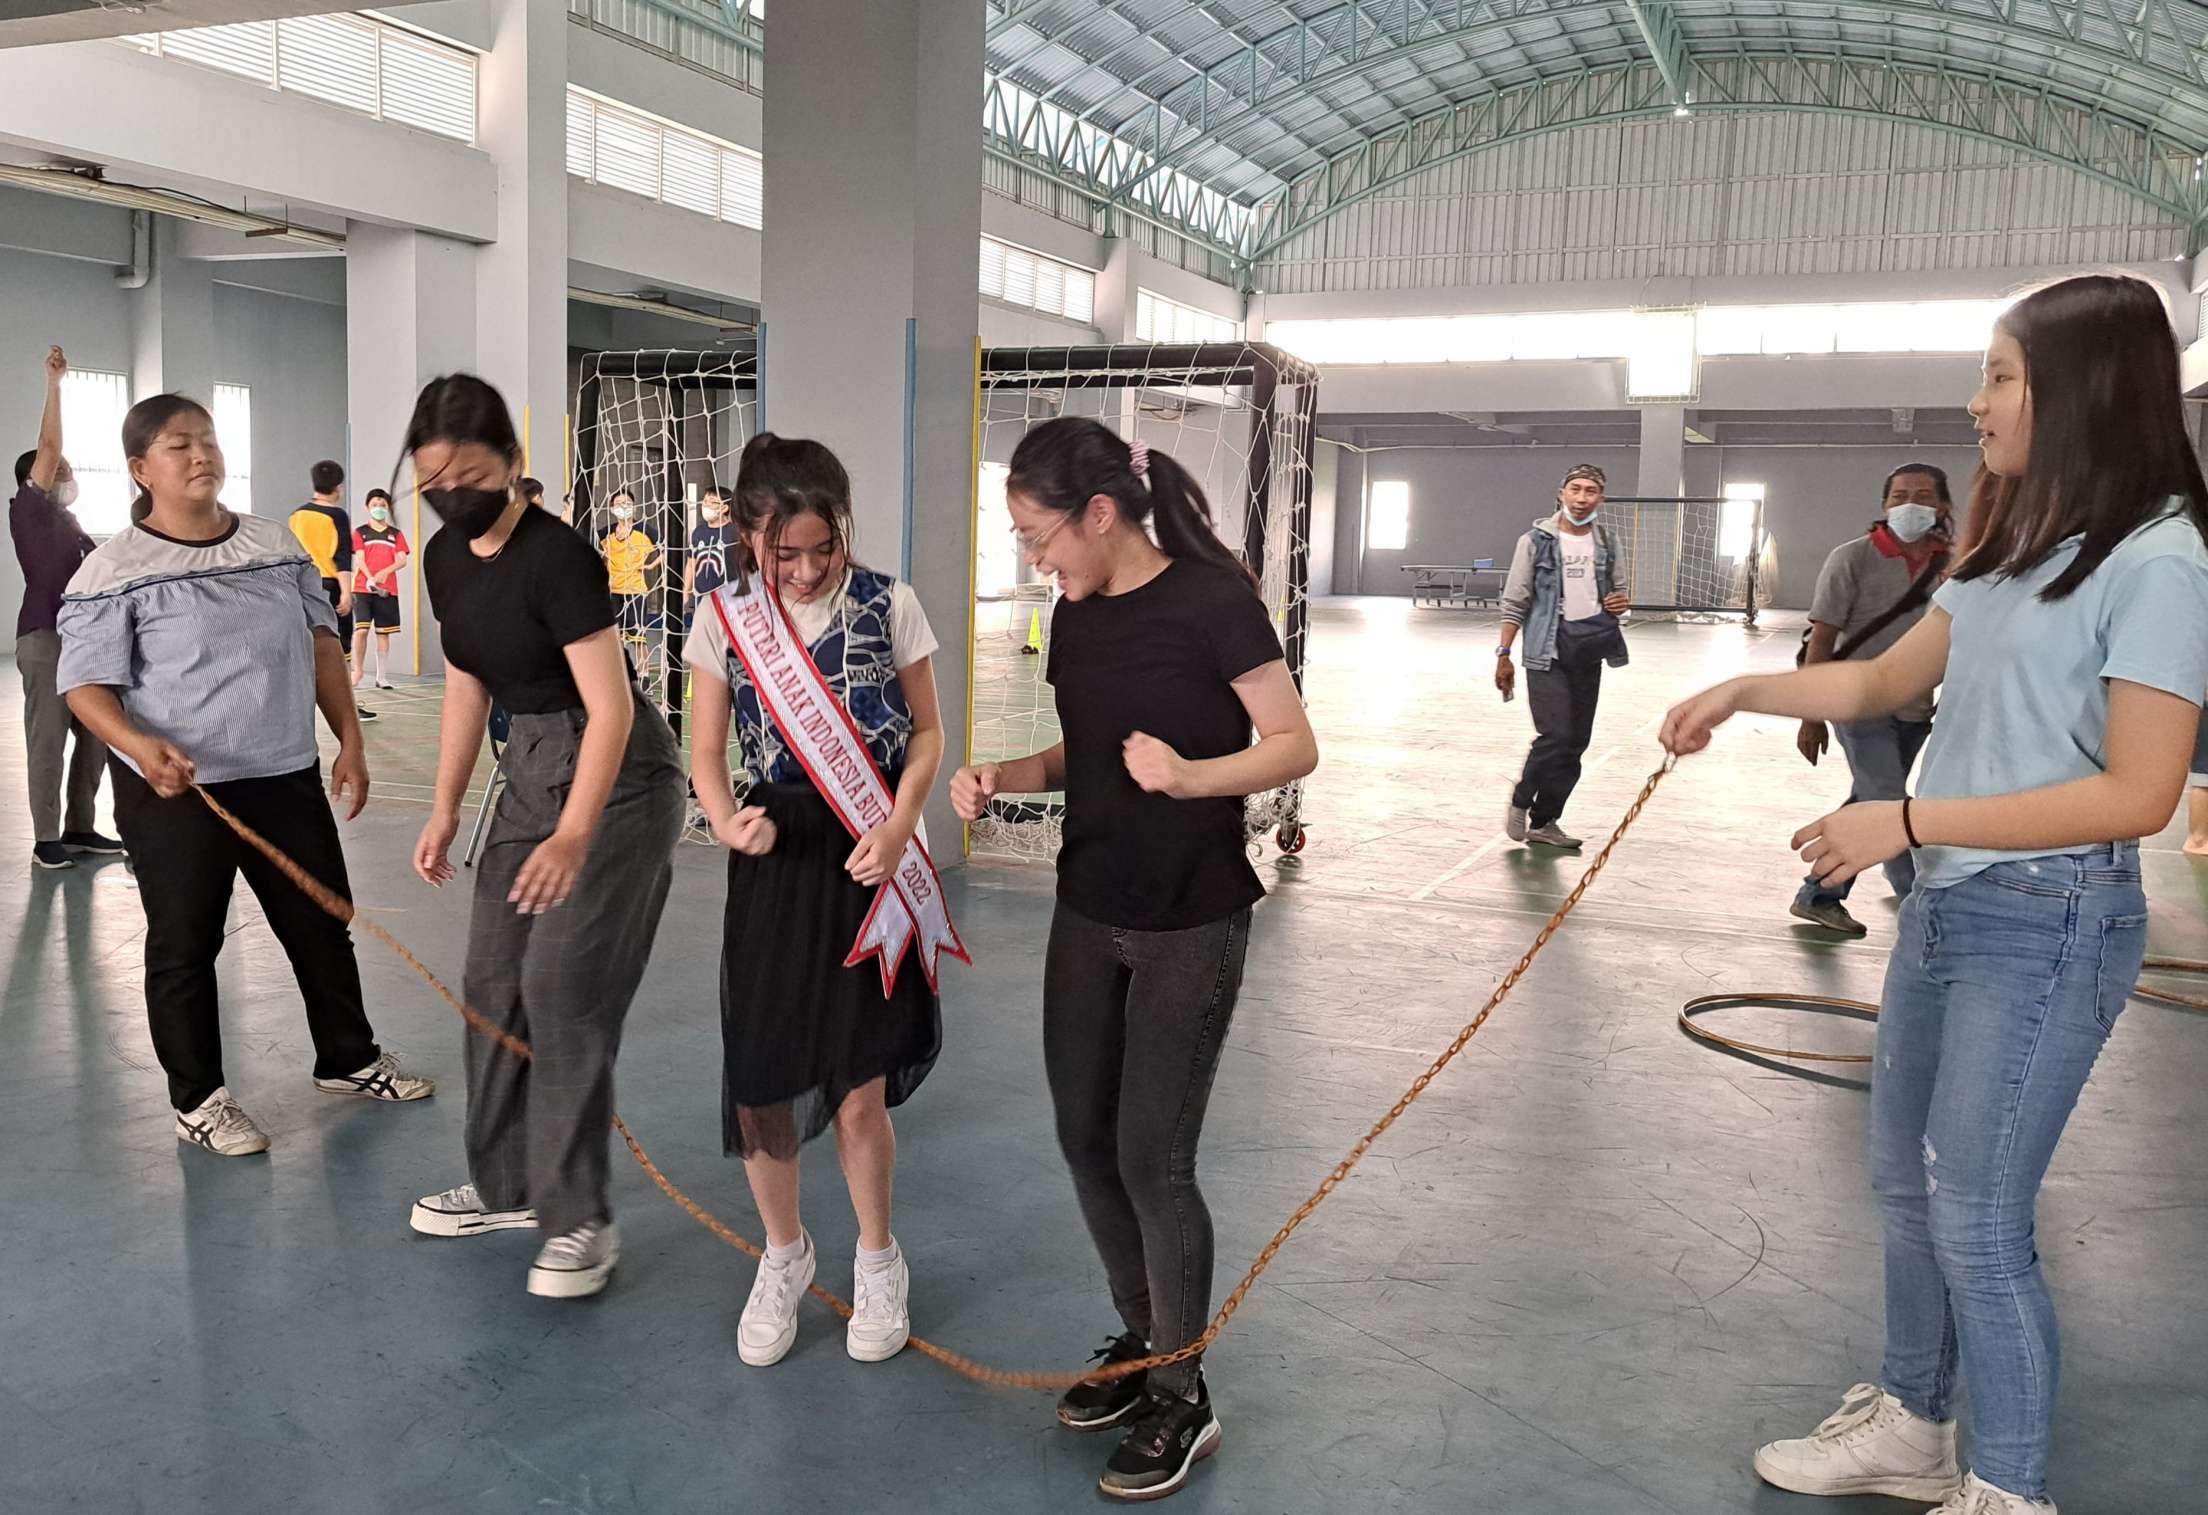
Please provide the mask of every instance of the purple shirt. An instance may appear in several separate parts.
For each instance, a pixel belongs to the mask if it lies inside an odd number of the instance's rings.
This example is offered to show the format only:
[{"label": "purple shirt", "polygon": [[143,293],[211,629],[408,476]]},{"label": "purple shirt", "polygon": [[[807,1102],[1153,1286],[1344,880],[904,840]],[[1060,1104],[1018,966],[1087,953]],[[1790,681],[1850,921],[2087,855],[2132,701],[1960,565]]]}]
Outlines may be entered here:
[{"label": "purple shirt", "polygon": [[9,509],[9,527],[25,579],[25,592],[17,623],[17,638],[36,632],[53,632],[66,586],[82,562],[95,550],[96,544],[82,530],[72,512],[55,505],[48,494],[33,483],[25,482],[14,496]]}]

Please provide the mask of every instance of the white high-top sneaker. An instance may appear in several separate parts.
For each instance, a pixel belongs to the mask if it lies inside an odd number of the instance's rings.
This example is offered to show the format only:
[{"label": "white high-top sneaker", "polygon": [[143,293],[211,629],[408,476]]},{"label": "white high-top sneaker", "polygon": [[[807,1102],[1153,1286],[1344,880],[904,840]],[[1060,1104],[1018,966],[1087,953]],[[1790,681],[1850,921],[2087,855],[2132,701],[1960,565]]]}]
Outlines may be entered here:
[{"label": "white high-top sneaker", "polygon": [[1756,1451],[1754,1469],[1766,1482],[1793,1492],[1817,1495],[1878,1494],[1927,1502],[1946,1499],[1963,1489],[1963,1477],[1957,1461],[1955,1423],[1935,1424],[1913,1415],[1898,1399],[1872,1384],[1857,1384],[1845,1394],[1841,1407],[1806,1438],[1773,1442]]},{"label": "white high-top sneaker", "polygon": [[2050,1501],[2031,1501],[1997,1488],[1972,1473],[1946,1503],[1927,1515],[2057,1515],[2056,1505]]}]

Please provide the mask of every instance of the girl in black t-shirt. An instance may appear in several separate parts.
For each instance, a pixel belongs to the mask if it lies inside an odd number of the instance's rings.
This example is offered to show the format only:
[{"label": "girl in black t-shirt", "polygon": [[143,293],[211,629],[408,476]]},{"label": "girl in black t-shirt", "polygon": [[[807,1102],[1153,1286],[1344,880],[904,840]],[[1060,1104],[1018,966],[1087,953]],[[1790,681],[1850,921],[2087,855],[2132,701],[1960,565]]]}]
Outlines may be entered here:
[{"label": "girl in black t-shirt", "polygon": [[[1210,1311],[1213,1248],[1210,1218],[1193,1173],[1200,1128],[1241,977],[1253,902],[1263,894],[1243,844],[1242,798],[1300,779],[1316,767],[1317,746],[1273,628],[1248,574],[1213,534],[1202,489],[1172,457],[1129,445],[1096,419],[1065,417],[1036,426],[1015,450],[1005,488],[1023,556],[1059,581],[1048,670],[1064,740],[1042,753],[959,770],[951,791],[960,816],[978,820],[995,795],[1065,791],[1058,897],[1044,974],[1045,1050],[1059,1139],[1125,1330],[1100,1355],[1111,1364],[1176,1350],[1199,1335]],[[1103,1494],[1133,1501],[1172,1494],[1221,1438],[1201,1372],[1194,1361],[1070,1390],[1057,1411],[1063,1425],[1086,1431],[1132,1422],[1099,1483]]]},{"label": "girl in black t-shirt", "polygon": [[607,1193],[613,1061],[670,884],[686,789],[671,728],[636,692],[615,629],[604,564],[583,540],[520,495],[521,449],[503,398],[481,379],[460,374],[432,381],[421,394],[405,441],[423,497],[443,523],[424,550],[424,579],[439,623],[446,667],[435,807],[413,855],[418,874],[439,887],[456,877],[448,855],[494,699],[511,717],[499,764],[504,784],[475,879],[464,990],[467,1003],[533,1048],[528,1062],[472,1030],[464,1032],[469,1182],[416,1203],[411,1224],[426,1235],[465,1236],[539,1225],[549,1235],[527,1277],[532,1295],[577,1298],[602,1290],[619,1254]]}]

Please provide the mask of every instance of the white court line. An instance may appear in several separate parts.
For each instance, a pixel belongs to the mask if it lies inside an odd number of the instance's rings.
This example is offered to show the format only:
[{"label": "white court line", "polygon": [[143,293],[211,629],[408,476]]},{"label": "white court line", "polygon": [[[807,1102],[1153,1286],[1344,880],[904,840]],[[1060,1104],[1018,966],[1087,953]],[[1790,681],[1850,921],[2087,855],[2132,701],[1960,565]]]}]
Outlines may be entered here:
[{"label": "white court line", "polygon": [[[1510,840],[1506,833],[1492,838],[1442,875],[1404,898],[1411,902],[1420,902],[1429,898],[1437,891],[1470,871],[1491,854]],[[1599,771],[1626,750],[1627,743],[1614,744],[1582,769],[1581,782]],[[1659,728],[1664,717],[1660,715],[1652,718],[1633,733],[1633,738],[1640,738]]]}]

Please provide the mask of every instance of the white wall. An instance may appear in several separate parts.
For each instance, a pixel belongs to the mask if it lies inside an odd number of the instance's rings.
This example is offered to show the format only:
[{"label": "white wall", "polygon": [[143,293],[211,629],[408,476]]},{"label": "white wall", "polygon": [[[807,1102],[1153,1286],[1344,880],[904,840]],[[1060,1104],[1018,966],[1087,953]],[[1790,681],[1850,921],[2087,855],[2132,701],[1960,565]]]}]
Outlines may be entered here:
[{"label": "white wall", "polygon": [[[311,495],[308,473],[315,461],[348,457],[346,332],[344,307],[216,284],[215,369],[218,382],[246,384],[252,393],[255,514],[279,518]],[[359,521],[359,502],[371,486],[385,483],[397,438],[378,446],[365,445],[353,456],[377,464],[373,477],[356,477],[348,483],[348,504]]]},{"label": "white wall", "polygon": [[[1338,558],[1326,582],[1333,591],[1407,596],[1412,581],[1403,564],[1468,564],[1482,557],[1506,564],[1518,537],[1536,516],[1552,512],[1562,474],[1571,464],[1590,461],[1607,470],[1611,495],[1637,493],[1637,448],[1495,447],[1387,449],[1340,456]],[[1686,454],[1686,488],[1692,496],[1716,497],[1726,483],[1759,482],[1766,486],[1766,529],[1777,545],[1779,580],[1765,590],[1766,602],[1793,609],[1806,609],[1820,567],[1832,548],[1858,534],[1876,518],[1885,473],[1902,462],[1927,462],[1948,470],[1960,509],[1978,459],[1973,448],[1911,446],[1904,443],[1889,447],[1798,448],[1690,446]],[[1367,550],[1353,560],[1366,481],[1401,480],[1410,484],[1412,507],[1408,546],[1402,551]]]}]

